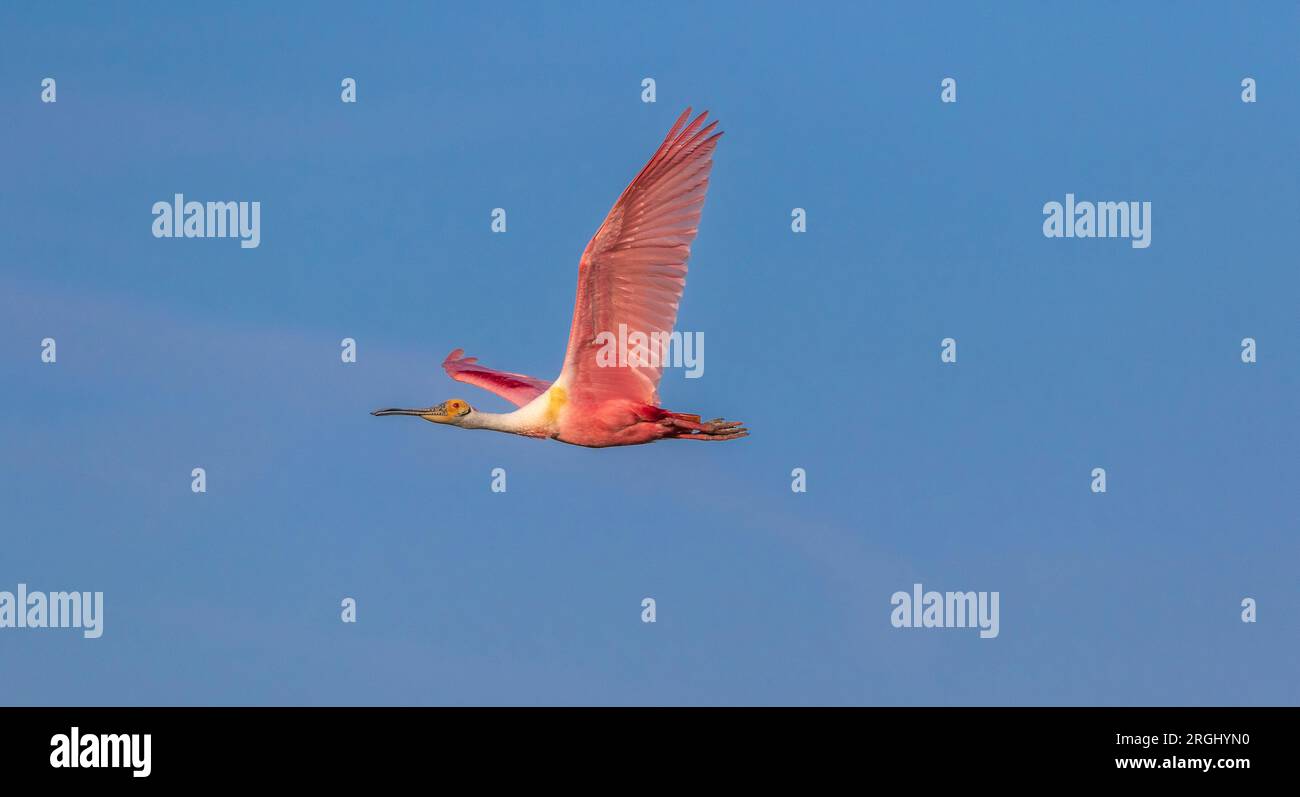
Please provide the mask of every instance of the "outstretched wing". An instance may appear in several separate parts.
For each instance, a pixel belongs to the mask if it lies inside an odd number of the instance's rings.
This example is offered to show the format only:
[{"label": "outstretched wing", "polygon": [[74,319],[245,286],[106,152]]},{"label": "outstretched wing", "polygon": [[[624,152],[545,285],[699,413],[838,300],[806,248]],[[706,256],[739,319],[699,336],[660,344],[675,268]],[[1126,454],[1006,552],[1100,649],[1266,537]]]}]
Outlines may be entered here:
[{"label": "outstretched wing", "polygon": [[[613,398],[625,398],[658,406],[657,389],[666,352],[664,342],[673,329],[684,285],[691,242],[695,237],[707,189],[713,153],[721,133],[713,133],[716,121],[702,127],[707,111],[686,124],[692,109],[686,108],[651,159],[621,195],[582,254],[574,313],[562,379],[568,387],[571,400],[594,403]],[[608,358],[596,358],[609,339],[602,331],[619,341],[638,332],[648,337],[643,362],[621,367],[608,365]],[[620,338],[620,325],[625,329],[625,337]]]},{"label": "outstretched wing", "polygon": [[524,375],[494,370],[477,364],[477,357],[463,357],[463,349],[456,349],[449,354],[443,364],[443,368],[452,379],[485,389],[521,407],[530,402],[548,388],[552,383]]}]

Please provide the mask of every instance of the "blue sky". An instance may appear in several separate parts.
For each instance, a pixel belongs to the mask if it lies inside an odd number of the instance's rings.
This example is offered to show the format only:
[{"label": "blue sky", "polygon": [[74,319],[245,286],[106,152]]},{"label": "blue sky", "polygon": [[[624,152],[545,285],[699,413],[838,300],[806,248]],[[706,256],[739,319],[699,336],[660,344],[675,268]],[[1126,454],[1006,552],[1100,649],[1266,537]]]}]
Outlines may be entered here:
[{"label": "blue sky", "polygon": [[[898,8],[497,3],[487,9],[416,5],[133,9],[9,4],[0,13],[0,386],[0,589],[103,590],[106,628],[97,641],[68,630],[0,629],[0,704],[1298,704],[1300,643],[1296,302],[1300,97],[1296,5],[1021,4]],[[711,447],[671,443],[598,451],[367,415],[370,409],[462,398],[494,411],[505,402],[443,376],[440,360],[457,346],[495,367],[551,378],[561,365],[581,248],[685,105],[712,110],[724,129],[677,327],[706,337],[705,377],[669,370],[660,389],[666,407],[748,421],[752,438]],[[150,206],[179,192],[192,199],[261,201],[261,244],[152,238]],[[892,628],[890,596],[918,582],[930,589],[1000,591],[1000,634]],[[1042,205],[1065,198],[1152,202],[1152,246],[1042,236]],[[341,338],[358,340],[358,363],[339,363]],[[358,80],[358,103],[339,102],[341,78]],[[1241,363],[1240,339],[1257,338],[1259,362]],[[489,232],[492,208],[508,210],[508,233]],[[939,362],[942,338],[958,340],[958,363]],[[358,623],[339,622],[343,597],[358,600]],[[807,208],[808,232],[790,232],[791,208]],[[190,492],[191,468],[207,469],[208,493]],[[57,339],[58,363],[40,363],[42,338]],[[939,102],[942,78],[958,80],[958,102]],[[1241,79],[1257,79],[1258,103],[1241,103]],[[488,489],[494,467],[508,470],[508,493]],[[1242,598],[1258,601],[1258,623],[1240,622]],[[1090,492],[1092,468],[1107,468],[1107,493]],[[57,78],[57,103],[39,102],[45,76]],[[794,467],[807,469],[808,493],[790,491]],[[657,623],[639,621],[645,596],[657,600]],[[640,101],[645,76],[657,80],[657,103]]]}]

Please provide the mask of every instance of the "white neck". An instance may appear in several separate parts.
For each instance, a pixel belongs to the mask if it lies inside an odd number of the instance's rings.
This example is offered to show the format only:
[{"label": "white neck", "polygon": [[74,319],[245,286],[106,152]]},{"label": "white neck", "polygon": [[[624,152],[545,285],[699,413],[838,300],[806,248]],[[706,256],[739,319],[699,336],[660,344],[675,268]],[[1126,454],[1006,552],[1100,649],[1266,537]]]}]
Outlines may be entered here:
[{"label": "white neck", "polygon": [[529,434],[526,424],[518,411],[502,414],[474,410],[463,419],[458,425],[467,429],[480,429],[519,434]]}]

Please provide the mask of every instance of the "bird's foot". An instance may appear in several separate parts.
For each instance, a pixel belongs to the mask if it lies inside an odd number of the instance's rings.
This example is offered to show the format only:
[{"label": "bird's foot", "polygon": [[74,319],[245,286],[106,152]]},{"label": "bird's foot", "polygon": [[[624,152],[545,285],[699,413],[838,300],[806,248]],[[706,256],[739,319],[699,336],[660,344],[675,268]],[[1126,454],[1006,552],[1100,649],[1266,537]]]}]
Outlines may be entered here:
[{"label": "bird's foot", "polygon": [[675,439],[706,440],[715,441],[733,439],[748,436],[748,430],[744,427],[742,422],[730,421],[721,418],[717,418],[701,422],[691,421],[681,417],[669,416],[663,423],[676,429],[676,434],[671,436]]}]

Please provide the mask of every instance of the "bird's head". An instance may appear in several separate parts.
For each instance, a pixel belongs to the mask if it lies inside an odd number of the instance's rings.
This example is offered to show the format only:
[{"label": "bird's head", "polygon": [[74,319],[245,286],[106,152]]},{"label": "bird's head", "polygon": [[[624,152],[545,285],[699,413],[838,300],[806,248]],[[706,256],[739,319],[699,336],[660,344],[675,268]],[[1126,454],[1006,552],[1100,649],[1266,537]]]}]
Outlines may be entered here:
[{"label": "bird's head", "polygon": [[431,422],[444,424],[461,425],[473,409],[464,399],[452,399],[428,408],[414,408],[410,409],[392,408],[378,410],[371,412],[373,416],[404,415],[417,416]]}]

